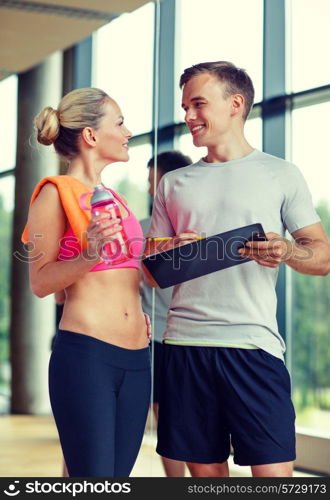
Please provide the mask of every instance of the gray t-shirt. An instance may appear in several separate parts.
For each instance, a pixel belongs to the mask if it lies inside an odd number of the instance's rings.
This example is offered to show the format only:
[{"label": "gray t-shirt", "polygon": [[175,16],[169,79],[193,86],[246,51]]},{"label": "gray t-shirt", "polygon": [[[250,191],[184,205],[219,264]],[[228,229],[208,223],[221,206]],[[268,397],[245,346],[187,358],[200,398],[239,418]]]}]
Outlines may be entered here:
[{"label": "gray t-shirt", "polygon": [[[166,328],[167,315],[173,292],[173,287],[169,287],[165,289],[155,288],[155,300],[154,311],[152,311],[152,288],[144,281],[143,281],[141,293],[142,307],[143,311],[148,314],[152,320],[152,314],[154,319],[153,326],[152,336],[155,341],[162,342]],[[144,235],[146,235],[150,227],[151,217],[139,221],[141,225]]]},{"label": "gray t-shirt", "polygon": [[[201,160],[194,164],[168,173],[161,179],[154,204],[151,225],[148,236],[173,236],[187,229],[194,230],[204,236],[209,236],[254,223],[261,223],[266,232],[274,232],[284,236],[286,229],[291,233],[306,226],[319,222],[319,218],[313,207],[311,196],[303,176],[295,165],[276,157],[255,150],[244,158],[221,163],[208,163]],[[276,318],[276,298],[275,287],[278,270],[262,266],[252,261],[204,276],[175,286],[170,306],[164,342],[186,345],[203,345],[254,348],[261,348],[282,359],[286,346],[278,330]]]}]

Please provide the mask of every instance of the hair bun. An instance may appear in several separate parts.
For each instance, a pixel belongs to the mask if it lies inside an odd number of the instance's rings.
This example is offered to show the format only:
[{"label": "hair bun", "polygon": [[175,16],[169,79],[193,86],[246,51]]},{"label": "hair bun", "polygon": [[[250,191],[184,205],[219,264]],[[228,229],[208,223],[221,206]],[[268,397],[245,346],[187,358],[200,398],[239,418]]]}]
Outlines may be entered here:
[{"label": "hair bun", "polygon": [[46,107],[36,116],[35,121],[35,126],[37,130],[37,138],[38,142],[44,145],[50,145],[54,143],[58,136],[60,131],[60,124],[58,114],[58,112],[51,107]]}]

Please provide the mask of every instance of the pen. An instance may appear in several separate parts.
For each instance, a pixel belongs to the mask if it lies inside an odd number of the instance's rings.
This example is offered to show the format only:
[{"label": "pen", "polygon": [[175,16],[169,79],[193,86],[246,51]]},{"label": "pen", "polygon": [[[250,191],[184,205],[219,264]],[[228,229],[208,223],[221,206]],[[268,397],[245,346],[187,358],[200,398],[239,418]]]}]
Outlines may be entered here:
[{"label": "pen", "polygon": [[[175,237],[147,237],[148,241],[163,241],[172,239]],[[199,236],[197,236],[194,238],[200,240],[204,238],[205,237]]]}]

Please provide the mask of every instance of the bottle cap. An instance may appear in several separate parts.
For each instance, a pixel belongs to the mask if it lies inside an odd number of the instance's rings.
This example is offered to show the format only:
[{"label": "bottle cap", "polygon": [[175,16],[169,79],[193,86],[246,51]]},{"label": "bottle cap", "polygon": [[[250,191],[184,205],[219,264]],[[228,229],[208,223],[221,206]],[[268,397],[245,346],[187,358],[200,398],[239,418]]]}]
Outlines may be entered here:
[{"label": "bottle cap", "polygon": [[103,185],[96,185],[94,189],[93,194],[90,201],[91,205],[94,205],[101,202],[102,201],[106,201],[114,199],[114,198],[111,192],[104,188]]}]

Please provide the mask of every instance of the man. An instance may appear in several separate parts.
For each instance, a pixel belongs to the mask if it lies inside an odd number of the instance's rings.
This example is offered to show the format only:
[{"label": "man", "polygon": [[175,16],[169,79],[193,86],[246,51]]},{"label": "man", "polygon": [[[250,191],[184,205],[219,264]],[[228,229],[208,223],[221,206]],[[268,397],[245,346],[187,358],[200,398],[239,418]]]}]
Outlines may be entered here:
[{"label": "man", "polygon": [[[161,362],[163,347],[162,340],[164,332],[166,328],[166,320],[173,289],[172,287],[164,289],[156,289],[154,312],[152,306],[152,290],[145,280],[143,281],[141,289],[142,308],[151,318],[154,313],[153,334],[154,357],[153,360],[153,409],[156,420],[158,422],[159,400],[159,389],[163,375]],[[153,156],[147,163],[149,170],[148,180],[149,184],[149,195],[154,201],[155,191],[162,176],[168,172],[187,166],[192,162],[190,157],[184,155],[178,151],[165,151],[157,155],[157,167],[155,170],[155,160]],[[185,474],[185,466],[184,462],[170,459],[171,458],[161,457],[164,469],[167,477],[183,477]],[[151,218],[149,217],[140,221],[144,234],[148,232],[150,224]]]},{"label": "man", "polygon": [[[200,63],[185,70],[180,81],[185,119],[196,147],[207,146],[207,156],[195,164],[167,174],[160,182],[154,205],[149,237],[172,236],[166,248],[192,240],[197,233],[208,236],[257,222],[263,225],[268,241],[248,243],[240,252],[242,256],[251,258],[252,262],[242,264],[177,285],[174,290],[165,333],[164,363],[166,374],[161,390],[157,451],[163,456],[186,461],[192,476],[228,476],[227,458],[232,444],[235,464],[251,466],[252,476],[291,477],[295,455],[294,411],[290,394],[290,378],[283,362],[284,344],[277,327],[275,286],[279,265],[282,261],[300,273],[325,276],[330,270],[330,247],[305,182],[297,167],[283,160],[256,150],[247,141],[244,135],[244,125],[253,103],[254,93],[253,85],[247,73],[228,62]],[[146,247],[145,255],[157,251],[156,242],[150,241]],[[283,238],[286,229],[292,234],[294,241]]]}]

